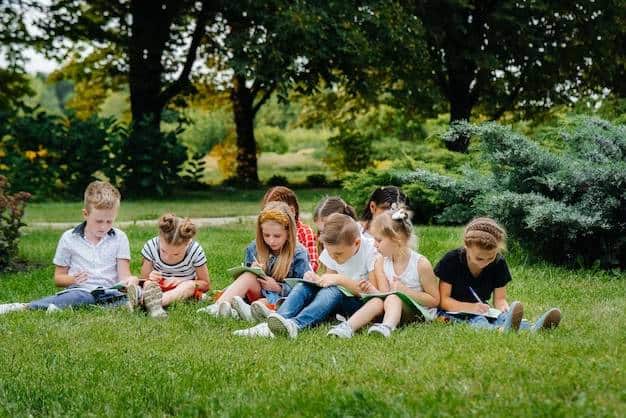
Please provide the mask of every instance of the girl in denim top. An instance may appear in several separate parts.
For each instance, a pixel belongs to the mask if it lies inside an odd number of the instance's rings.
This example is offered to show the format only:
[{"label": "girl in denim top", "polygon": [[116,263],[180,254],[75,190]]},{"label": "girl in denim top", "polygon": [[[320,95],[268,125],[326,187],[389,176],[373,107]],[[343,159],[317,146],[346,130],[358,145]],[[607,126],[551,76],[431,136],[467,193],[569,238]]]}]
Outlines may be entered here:
[{"label": "girl in denim top", "polygon": [[241,274],[224,292],[215,304],[202,310],[217,316],[238,318],[253,321],[251,306],[247,303],[256,301],[260,304],[276,304],[280,298],[286,297],[292,289],[283,279],[288,278],[302,278],[306,272],[311,270],[307,252],[305,248],[297,242],[296,233],[296,225],[294,216],[288,205],[282,202],[269,202],[257,217],[256,239],[247,246],[245,253],[245,264],[250,267],[260,267],[267,276],[262,278],[248,272]]}]

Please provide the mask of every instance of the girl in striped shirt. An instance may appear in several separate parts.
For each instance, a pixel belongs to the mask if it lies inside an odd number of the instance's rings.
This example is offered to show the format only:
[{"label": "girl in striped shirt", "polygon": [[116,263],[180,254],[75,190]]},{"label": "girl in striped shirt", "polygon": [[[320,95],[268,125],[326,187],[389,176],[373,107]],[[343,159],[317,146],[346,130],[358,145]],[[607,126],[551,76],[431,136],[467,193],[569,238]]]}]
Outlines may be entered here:
[{"label": "girl in striped shirt", "polygon": [[183,300],[192,298],[200,299],[205,291],[210,290],[210,280],[207,267],[207,260],[201,245],[193,239],[196,233],[196,227],[190,219],[182,219],[172,214],[165,214],[159,220],[160,234],[146,242],[142,250],[143,263],[141,270],[141,279],[145,281],[142,293],[138,286],[129,286],[128,291],[129,307],[131,311],[140,304],[143,298],[143,304],[151,316],[158,317],[167,315],[163,308],[178,300]]}]

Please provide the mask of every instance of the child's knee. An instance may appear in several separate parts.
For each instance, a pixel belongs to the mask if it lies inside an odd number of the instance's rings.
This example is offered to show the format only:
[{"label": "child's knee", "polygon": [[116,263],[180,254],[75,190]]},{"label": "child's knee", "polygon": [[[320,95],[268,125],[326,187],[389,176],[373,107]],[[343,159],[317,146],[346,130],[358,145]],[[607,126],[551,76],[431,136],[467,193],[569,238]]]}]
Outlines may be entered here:
[{"label": "child's knee", "polygon": [[374,309],[381,311],[384,309],[384,304],[386,303],[382,300],[384,299],[376,298],[374,298],[369,301],[366,303]]},{"label": "child's knee", "polygon": [[384,304],[385,308],[389,308],[389,307],[401,305],[402,303],[401,299],[400,299],[397,295],[393,294],[388,296],[387,297],[384,302]]}]

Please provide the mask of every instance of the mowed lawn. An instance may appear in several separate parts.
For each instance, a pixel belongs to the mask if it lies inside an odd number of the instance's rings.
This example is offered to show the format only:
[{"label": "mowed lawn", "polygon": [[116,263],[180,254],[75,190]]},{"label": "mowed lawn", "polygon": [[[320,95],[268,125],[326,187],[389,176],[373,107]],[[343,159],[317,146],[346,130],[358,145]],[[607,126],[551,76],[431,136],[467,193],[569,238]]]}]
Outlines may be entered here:
[{"label": "mowed lawn", "polygon": [[[350,341],[327,338],[328,324],[301,334],[299,339],[249,340],[230,335],[247,324],[233,320],[218,320],[195,312],[198,304],[182,303],[170,309],[169,319],[158,321],[120,309],[108,310],[97,308],[61,312],[54,314],[23,312],[0,316],[0,416],[309,416],[338,417],[389,416],[571,417],[626,416],[626,280],[619,275],[589,270],[572,271],[530,261],[514,248],[508,257],[514,279],[508,291],[510,301],[518,299],[525,303],[526,317],[534,318],[552,305],[561,307],[564,321],[556,331],[544,334],[502,334],[440,324],[412,325],[400,330],[387,340],[359,334]],[[53,293],[51,261],[60,231],[28,229],[21,242],[21,255],[39,266],[25,273],[0,275],[0,302],[23,301]],[[230,282],[224,270],[241,262],[244,246],[252,237],[252,224],[238,224],[201,229],[198,238],[207,253],[214,286],[220,288]],[[459,243],[461,228],[419,227],[420,249],[433,263]],[[141,245],[156,232],[153,228],[127,228],[131,243],[134,271],[138,271]]]}]

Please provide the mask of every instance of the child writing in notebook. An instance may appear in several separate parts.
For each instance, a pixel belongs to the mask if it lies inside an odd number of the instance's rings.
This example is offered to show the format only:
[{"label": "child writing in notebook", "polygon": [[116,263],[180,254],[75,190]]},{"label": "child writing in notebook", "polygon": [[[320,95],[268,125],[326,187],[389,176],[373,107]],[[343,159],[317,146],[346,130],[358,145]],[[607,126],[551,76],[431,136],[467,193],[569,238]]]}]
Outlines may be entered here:
[{"label": "child writing in notebook", "polygon": [[364,207],[360,221],[361,231],[363,236],[370,239],[374,239],[370,233],[370,224],[375,217],[380,214],[391,208],[392,205],[407,207],[408,205],[408,200],[406,195],[397,186],[381,186],[374,190]]},{"label": "child writing in notebook", "polygon": [[[371,223],[370,230],[375,240],[376,247],[379,252],[374,266],[375,282],[363,281],[359,283],[361,290],[365,293],[378,292],[399,291],[411,298],[420,305],[430,310],[434,318],[439,300],[438,284],[432,266],[428,260],[413,249],[416,240],[410,220],[410,212],[393,204],[392,209],[376,217]],[[382,298],[372,298],[347,321],[342,321],[328,332],[328,335],[344,338],[351,338],[354,332],[377,317],[384,314],[382,323],[372,325],[368,330],[368,334],[377,334],[388,338],[401,321],[406,323],[416,320],[420,315],[414,306],[406,304],[395,293]]]},{"label": "child writing in notebook", "polygon": [[256,239],[249,244],[245,252],[245,265],[251,267],[260,267],[267,275],[264,279],[248,271],[242,274],[226,289],[215,304],[199,310],[219,317],[234,317],[249,321],[254,321],[253,312],[248,302],[259,301],[259,306],[263,306],[267,303],[274,304],[282,297],[286,297],[292,289],[283,279],[288,278],[302,278],[306,272],[311,270],[307,252],[305,248],[297,242],[295,218],[288,205],[282,202],[269,202],[258,215],[256,226]]},{"label": "child writing in notebook", "polygon": [[199,243],[193,239],[196,233],[196,228],[191,220],[177,217],[172,213],[162,215],[158,222],[159,235],[146,242],[141,252],[143,259],[141,271],[141,277],[144,281],[143,290],[137,285],[128,286],[127,292],[129,310],[133,310],[143,304],[151,317],[163,317],[167,315],[163,308],[168,306],[175,301],[193,298],[199,301],[205,291],[209,290],[211,285],[207,265],[207,260],[203,249]]},{"label": "child writing in notebook", "polygon": [[[502,255],[506,242],[506,232],[497,222],[490,218],[476,218],[466,225],[463,235],[464,246],[448,252],[439,262],[435,268],[435,274],[440,280],[439,288],[441,299],[440,305],[442,318],[457,322],[466,322],[477,328],[498,329],[504,331],[517,331],[521,328],[527,328],[533,331],[553,328],[559,325],[561,317],[560,309],[553,308],[544,313],[532,326],[523,320],[523,305],[517,301],[509,305],[507,301],[506,285],[512,280],[506,261]],[[493,307],[501,312],[495,319],[486,317],[490,307],[487,303],[493,295]]]},{"label": "child writing in notebook", "polygon": [[[350,216],[334,213],[327,218],[320,239],[326,247],[319,258],[326,271],[321,277],[313,272],[306,273],[303,278],[317,284],[298,283],[278,310],[268,316],[267,322],[248,329],[235,331],[235,335],[255,337],[274,337],[274,335],[285,335],[293,339],[297,337],[300,330],[314,326],[325,320],[330,314],[338,312],[348,316],[363,306],[359,296],[359,281],[364,280],[374,281],[374,262],[377,253],[373,241],[362,237],[357,223]],[[345,295],[345,291],[352,295]]]}]

